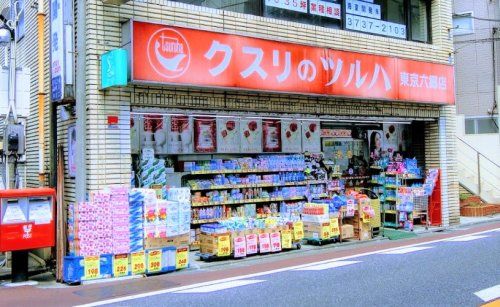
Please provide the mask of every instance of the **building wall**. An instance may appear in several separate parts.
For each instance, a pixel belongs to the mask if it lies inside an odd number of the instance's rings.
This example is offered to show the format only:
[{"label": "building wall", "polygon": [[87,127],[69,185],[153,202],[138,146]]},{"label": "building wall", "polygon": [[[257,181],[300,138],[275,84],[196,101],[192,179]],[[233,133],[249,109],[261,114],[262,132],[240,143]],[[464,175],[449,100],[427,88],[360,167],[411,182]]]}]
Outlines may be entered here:
[{"label": "building wall", "polygon": [[[466,12],[473,12],[473,16],[478,18],[496,20],[496,21],[473,19],[474,27],[474,33],[466,35],[460,35],[454,36],[455,50],[455,57],[457,104],[457,112],[466,116],[486,116],[492,109],[494,102],[494,80],[493,57],[493,44],[496,44],[496,85],[500,84],[500,42],[500,20],[500,8],[499,1],[469,0],[453,0],[453,13],[458,14]],[[499,31],[495,36],[497,41],[493,40],[493,28],[497,27]]]}]

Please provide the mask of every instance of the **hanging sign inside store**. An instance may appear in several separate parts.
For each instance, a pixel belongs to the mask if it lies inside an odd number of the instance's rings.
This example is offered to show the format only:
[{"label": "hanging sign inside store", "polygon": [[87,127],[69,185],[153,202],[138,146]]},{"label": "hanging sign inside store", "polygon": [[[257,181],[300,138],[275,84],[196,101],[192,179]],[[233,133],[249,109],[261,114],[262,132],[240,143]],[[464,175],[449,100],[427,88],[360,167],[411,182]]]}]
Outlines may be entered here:
[{"label": "hanging sign inside store", "polygon": [[257,235],[255,234],[249,234],[247,235],[246,236],[246,251],[248,255],[255,254],[258,252],[257,237]]},{"label": "hanging sign inside store", "polygon": [[241,143],[241,153],[258,153],[262,151],[262,120],[254,118],[245,118],[240,120],[240,131],[241,135],[240,139]]},{"label": "hanging sign inside store", "polygon": [[114,256],[113,267],[114,277],[118,277],[127,276],[129,273],[129,261],[128,254],[120,254]]},{"label": "hanging sign inside store", "polygon": [[145,253],[146,252],[142,251],[141,252],[131,253],[131,262],[132,272],[134,275],[146,273],[145,272],[146,267],[145,262]]},{"label": "hanging sign inside store", "polygon": [[176,269],[180,269],[187,268],[188,266],[188,262],[189,252],[188,247],[181,247],[176,249]]},{"label": "hanging sign inside store", "polygon": [[283,119],[281,122],[281,132],[282,148],[282,152],[291,153],[297,153],[302,151],[301,124],[298,120],[294,120]]},{"label": "hanging sign inside store", "polygon": [[321,129],[321,137],[325,137],[323,138],[329,137],[333,137],[348,138],[352,137],[352,130],[348,129]]},{"label": "hanging sign inside store", "polygon": [[136,21],[132,21],[131,80],[136,83],[150,83],[207,87],[244,89],[248,90],[322,95],[446,104],[454,104],[454,71],[452,66],[374,55],[328,49],[240,36]]},{"label": "hanging sign inside store", "polygon": [[315,153],[320,153],[321,151],[320,123],[317,121],[304,121],[302,124],[302,148],[304,152]]},{"label": "hanging sign inside store", "polygon": [[217,117],[217,153],[238,153],[240,150],[240,122],[238,118],[234,117]]},{"label": "hanging sign inside store", "polygon": [[95,279],[99,277],[100,275],[100,260],[99,256],[89,256],[84,258],[84,274],[85,280]]},{"label": "hanging sign inside store", "polygon": [[152,273],[161,271],[162,267],[161,263],[162,255],[162,251],[160,250],[150,250],[152,251],[148,251],[148,273]]}]

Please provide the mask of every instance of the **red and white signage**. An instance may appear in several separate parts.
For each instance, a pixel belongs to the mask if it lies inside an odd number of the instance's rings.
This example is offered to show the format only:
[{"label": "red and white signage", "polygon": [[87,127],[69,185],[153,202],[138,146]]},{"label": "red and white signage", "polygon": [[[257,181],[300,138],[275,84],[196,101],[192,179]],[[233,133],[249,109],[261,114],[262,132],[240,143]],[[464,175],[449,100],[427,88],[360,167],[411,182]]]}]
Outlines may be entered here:
[{"label": "red and white signage", "polygon": [[327,17],[335,19],[341,19],[341,8],[340,4],[325,1],[317,0],[309,0],[309,9],[311,14],[316,15]]},{"label": "red and white signage", "polygon": [[281,235],[279,232],[275,232],[270,234],[271,250],[273,252],[278,252],[282,250],[281,239]]},{"label": "red and white signage", "polygon": [[324,48],[279,42],[255,38],[136,21],[132,21],[132,81],[138,83],[149,83],[196,86],[201,87],[235,88],[248,90],[336,96],[408,101],[425,103],[454,104],[454,68],[449,65],[431,63],[367,54],[335,50]]},{"label": "red and white signage", "polygon": [[259,243],[259,249],[260,253],[266,253],[271,252],[271,246],[270,237],[269,233],[263,233],[258,235]]},{"label": "red and white signage", "polygon": [[234,237],[234,256],[235,258],[239,258],[246,257],[247,254],[247,250],[245,236]]},{"label": "red and white signage", "polygon": [[258,251],[257,235],[255,234],[250,234],[246,235],[246,253],[247,255],[256,254]]}]

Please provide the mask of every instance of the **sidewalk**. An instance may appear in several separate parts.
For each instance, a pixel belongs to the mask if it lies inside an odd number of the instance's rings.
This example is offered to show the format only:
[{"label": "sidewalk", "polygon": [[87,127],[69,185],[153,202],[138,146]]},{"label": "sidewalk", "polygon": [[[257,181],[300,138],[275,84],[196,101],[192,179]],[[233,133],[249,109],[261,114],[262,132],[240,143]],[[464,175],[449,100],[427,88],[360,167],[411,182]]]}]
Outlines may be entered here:
[{"label": "sidewalk", "polygon": [[[210,262],[206,262],[199,259],[195,252],[190,252],[190,268],[182,271],[166,274],[167,275],[191,274],[200,271],[223,271],[231,268],[246,267],[273,261],[284,260],[307,256],[316,256],[325,252],[343,252],[359,248],[366,248],[375,247],[389,241],[395,241],[388,239],[388,233],[386,237],[380,236],[368,241],[359,241],[355,240],[347,242],[318,246],[303,244],[300,250],[295,249],[288,251],[273,254],[259,255],[252,256],[240,259],[230,259]],[[404,241],[432,236],[438,232],[451,232],[459,230],[465,230],[471,226],[500,221],[500,214],[490,217],[480,217],[476,218],[462,217],[460,225],[447,228],[441,227],[430,227],[427,231],[424,226],[416,228],[414,232],[401,231],[391,230],[404,234],[397,241]],[[75,287],[57,283],[52,273],[48,272],[29,278],[38,282],[37,288],[58,288]],[[130,280],[132,278],[112,278],[110,279],[98,280],[84,283],[89,284],[115,282]],[[134,276],[133,279],[141,278],[143,276]],[[4,288],[0,285],[0,289]]]}]

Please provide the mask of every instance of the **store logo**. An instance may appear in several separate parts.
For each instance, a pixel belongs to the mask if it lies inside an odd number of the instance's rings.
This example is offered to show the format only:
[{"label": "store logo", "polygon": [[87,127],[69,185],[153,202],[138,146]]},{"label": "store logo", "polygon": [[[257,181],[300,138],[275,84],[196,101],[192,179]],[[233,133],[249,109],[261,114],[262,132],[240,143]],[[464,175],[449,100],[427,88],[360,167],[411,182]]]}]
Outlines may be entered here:
[{"label": "store logo", "polygon": [[147,56],[150,64],[157,73],[166,78],[176,78],[181,76],[185,73],[189,66],[191,57],[189,45],[187,41],[183,35],[177,31],[169,28],[164,28],[155,32],[149,39],[147,47]]},{"label": "store logo", "polygon": [[23,225],[23,231],[24,231],[23,235],[23,239],[28,239],[32,238],[32,225]]}]

